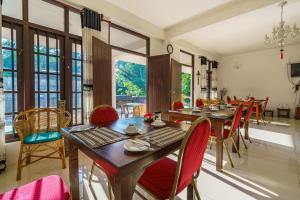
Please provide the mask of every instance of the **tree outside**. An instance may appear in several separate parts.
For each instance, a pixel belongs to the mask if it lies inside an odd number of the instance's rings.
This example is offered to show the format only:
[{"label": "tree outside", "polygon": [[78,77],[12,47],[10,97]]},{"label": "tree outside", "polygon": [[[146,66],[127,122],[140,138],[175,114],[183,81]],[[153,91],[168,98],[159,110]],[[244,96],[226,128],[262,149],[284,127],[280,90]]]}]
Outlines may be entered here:
[{"label": "tree outside", "polygon": [[181,87],[182,99],[185,105],[190,106],[191,100],[191,75],[190,73],[186,73],[182,72],[181,75]]},{"label": "tree outside", "polygon": [[120,60],[115,63],[116,71],[116,95],[137,96],[146,96],[146,65],[139,64],[127,62],[125,61]]}]

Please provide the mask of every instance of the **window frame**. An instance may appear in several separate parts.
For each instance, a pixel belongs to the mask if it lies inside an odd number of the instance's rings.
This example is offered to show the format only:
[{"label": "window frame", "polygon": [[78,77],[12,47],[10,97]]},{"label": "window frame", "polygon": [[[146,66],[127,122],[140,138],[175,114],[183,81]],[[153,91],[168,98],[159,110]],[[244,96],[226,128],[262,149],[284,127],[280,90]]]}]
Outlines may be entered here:
[{"label": "window frame", "polygon": [[[23,76],[22,56],[23,58],[22,49],[22,38],[21,40],[22,32],[22,26],[21,26],[17,24],[16,23],[3,21],[2,26],[2,27],[9,28],[11,31],[11,38],[13,38],[13,29],[16,30],[16,39],[15,37],[16,43],[16,48],[12,48],[2,47],[2,50],[5,49],[16,52],[16,70],[13,69],[13,63],[12,64],[12,70],[3,69],[3,72],[8,71],[12,72],[16,72],[17,78],[16,83],[17,81],[17,91],[14,91],[14,86],[12,87],[12,92],[4,91],[4,87],[3,90],[3,96],[4,94],[5,93],[12,93],[13,95],[17,94],[17,110],[15,113],[15,103],[13,99],[13,112],[11,113],[4,113],[4,117],[6,115],[12,115],[13,119],[18,113],[18,112],[23,110],[23,103],[24,103],[22,98],[23,94],[23,86],[22,82],[23,79],[22,74]],[[11,133],[5,134],[5,138],[7,142],[8,141],[13,140],[13,141],[18,140],[18,136],[14,130],[14,126],[13,128],[12,126],[13,130]],[[13,85],[14,85],[14,81],[13,79],[12,81]],[[12,63],[14,60],[12,57]],[[4,77],[3,79],[3,85],[4,83]],[[12,75],[12,79],[15,77],[13,76]]]}]

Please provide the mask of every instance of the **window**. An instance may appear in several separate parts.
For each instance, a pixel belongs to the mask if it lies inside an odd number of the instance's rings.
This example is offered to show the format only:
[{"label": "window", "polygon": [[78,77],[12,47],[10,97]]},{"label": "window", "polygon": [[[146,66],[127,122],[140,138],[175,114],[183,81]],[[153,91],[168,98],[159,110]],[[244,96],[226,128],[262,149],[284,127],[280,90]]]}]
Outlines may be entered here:
[{"label": "window", "polygon": [[180,63],[182,64],[181,71],[181,93],[183,102],[186,107],[192,107],[193,105],[194,87],[194,55],[185,51],[181,50],[180,51]]},{"label": "window", "polygon": [[2,4],[2,13],[3,15],[19,19],[21,19],[23,18],[22,13],[23,15],[22,6],[22,0],[4,0]]},{"label": "window", "polygon": [[55,5],[39,0],[29,0],[28,5],[29,3],[29,12],[28,10],[29,18],[29,22],[30,22],[47,27],[62,31],[64,31],[64,9]]},{"label": "window", "polygon": [[18,72],[20,67],[18,50],[20,47],[19,34],[20,36],[20,27],[16,26],[13,24],[8,24],[4,23],[2,29],[2,54],[3,76],[3,86],[5,106],[5,134],[14,134],[13,123],[13,119],[18,113],[19,108],[23,106],[18,103],[18,93],[19,89],[18,84]]},{"label": "window", "polygon": [[82,87],[82,69],[83,71],[82,62],[82,48],[81,41],[72,40],[72,45],[72,119],[73,125],[83,124],[83,116]]},{"label": "window", "polygon": [[50,34],[46,32],[41,32],[37,31],[34,35],[34,61],[35,83],[35,108],[46,108],[44,107],[56,108],[57,106],[58,100],[60,100],[61,90],[60,73],[61,75],[61,40],[55,35]]}]

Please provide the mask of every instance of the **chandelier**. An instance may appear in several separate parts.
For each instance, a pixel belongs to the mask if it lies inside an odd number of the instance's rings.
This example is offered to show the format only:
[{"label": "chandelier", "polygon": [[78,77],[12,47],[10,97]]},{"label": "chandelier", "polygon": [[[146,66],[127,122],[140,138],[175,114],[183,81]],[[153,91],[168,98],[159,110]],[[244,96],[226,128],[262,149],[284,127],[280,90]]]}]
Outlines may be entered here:
[{"label": "chandelier", "polygon": [[283,8],[287,3],[287,1],[286,0],[282,0],[279,4],[279,5],[281,8],[281,20],[279,24],[279,25],[274,27],[272,33],[268,35],[266,33],[265,38],[265,42],[267,45],[278,44],[280,47],[280,58],[283,59],[283,58],[284,48],[283,50],[284,45],[290,42],[296,38],[299,34],[300,33],[300,29],[294,24],[292,28],[289,24],[285,24],[285,22],[283,19]]}]

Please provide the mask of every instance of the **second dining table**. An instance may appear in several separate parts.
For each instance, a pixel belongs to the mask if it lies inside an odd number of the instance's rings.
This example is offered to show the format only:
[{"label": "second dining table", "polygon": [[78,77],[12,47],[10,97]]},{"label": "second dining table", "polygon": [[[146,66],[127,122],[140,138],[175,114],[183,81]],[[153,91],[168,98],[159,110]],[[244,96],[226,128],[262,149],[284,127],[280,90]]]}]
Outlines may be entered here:
[{"label": "second dining table", "polygon": [[[152,127],[149,123],[144,122],[143,118],[139,117],[135,118],[120,119],[112,123],[106,124],[101,127],[105,129],[106,133],[113,131],[116,136],[116,132],[121,136],[116,140],[103,146],[95,147],[88,145],[81,133],[75,133],[70,130],[73,128],[66,128],[62,129],[62,133],[69,143],[69,173],[71,197],[73,200],[80,199],[79,189],[78,160],[78,152],[79,150],[99,164],[106,174],[111,185],[116,200],[128,200],[132,199],[138,180],[143,173],[146,167],[150,166],[153,163],[179,149],[184,135],[180,138],[162,146],[156,145],[150,142],[152,150],[136,153],[129,152],[124,149],[124,144],[129,137],[124,134],[124,129],[130,124],[135,124],[142,132],[141,137],[144,134],[151,133],[160,129]],[[171,128],[183,132],[189,129],[189,124],[182,124],[166,121],[166,128]],[[188,188],[187,199],[193,199],[193,189],[191,185]],[[88,138],[92,139],[89,135]]]},{"label": "second dining table", "polygon": [[[162,117],[164,120],[173,121],[180,120],[193,122],[194,121],[199,117],[201,116],[209,118],[211,122],[211,127],[212,129],[215,133],[217,138],[216,143],[216,169],[217,171],[221,171],[223,167],[223,136],[224,126],[228,120],[230,120],[234,117],[235,107],[234,106],[230,108],[217,111],[214,111],[210,110],[207,106],[202,109],[198,110],[193,110],[193,108],[181,109],[183,110],[175,111],[172,110],[165,112],[162,113]],[[235,137],[235,142],[239,148],[239,139],[238,134],[236,138]]]}]

